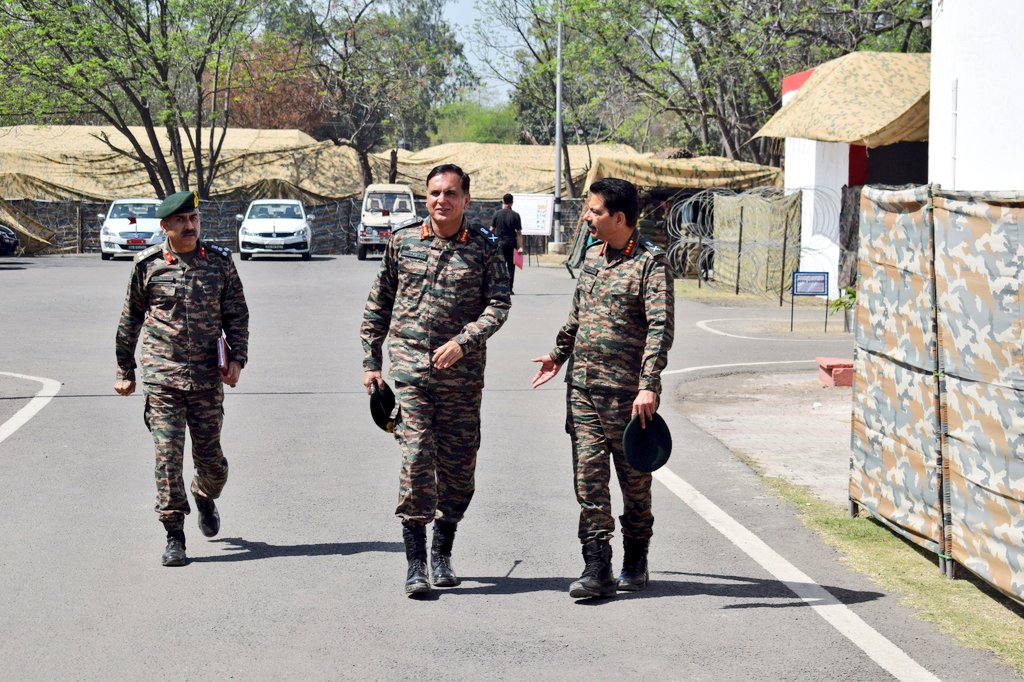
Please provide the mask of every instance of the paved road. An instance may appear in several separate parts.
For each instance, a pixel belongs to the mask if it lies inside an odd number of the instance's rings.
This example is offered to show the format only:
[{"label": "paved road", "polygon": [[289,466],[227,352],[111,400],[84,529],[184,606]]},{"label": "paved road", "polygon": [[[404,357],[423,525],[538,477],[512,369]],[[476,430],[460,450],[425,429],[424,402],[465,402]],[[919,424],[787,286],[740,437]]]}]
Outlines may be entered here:
[{"label": "paved road", "polygon": [[399,456],[395,443],[372,424],[362,389],[357,324],[377,263],[348,257],[239,263],[252,313],[250,366],[226,402],[225,450],[233,468],[221,505],[221,537],[205,541],[188,519],[190,566],[161,568],[162,532],[154,514],[151,443],[142,422],[142,398],[114,396],[114,334],[130,265],[87,256],[1,260],[0,423],[11,424],[43,385],[11,374],[62,381],[58,395],[12,434],[0,433],[0,577],[0,658],[10,679],[483,679],[876,680],[893,679],[1005,679],[1013,675],[985,653],[959,648],[863,578],[846,570],[726,448],[687,421],[672,404],[703,375],[736,369],[692,367],[809,359],[826,347],[849,353],[849,336],[818,334],[820,310],[800,310],[802,332],[788,335],[788,309],[721,308],[681,302],[663,412],[673,430],[676,452],[654,487],[655,534],[650,553],[654,582],[648,591],[597,602],[573,602],[566,588],[581,570],[561,384],[530,391],[531,357],[548,350],[567,310],[572,284],[563,269],[534,267],[518,276],[511,319],[490,345],[477,495],[457,537],[454,563],[465,583],[418,602],[403,596],[404,559],[395,508]]}]

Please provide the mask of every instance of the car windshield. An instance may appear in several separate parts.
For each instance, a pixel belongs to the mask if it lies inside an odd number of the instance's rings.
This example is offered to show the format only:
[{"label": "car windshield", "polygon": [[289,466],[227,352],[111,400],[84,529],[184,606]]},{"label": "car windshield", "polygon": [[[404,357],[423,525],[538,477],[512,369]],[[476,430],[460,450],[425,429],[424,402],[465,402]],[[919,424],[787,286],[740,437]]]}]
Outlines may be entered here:
[{"label": "car windshield", "polygon": [[296,204],[258,204],[250,207],[247,218],[256,219],[299,219],[303,218],[300,206]]},{"label": "car windshield", "polygon": [[133,216],[137,218],[156,218],[157,204],[149,203],[122,203],[113,205],[109,218],[128,218]]},{"label": "car windshield", "polygon": [[369,212],[382,212],[385,210],[395,213],[409,213],[413,212],[412,202],[407,194],[398,192],[371,192],[366,197],[364,209]]}]

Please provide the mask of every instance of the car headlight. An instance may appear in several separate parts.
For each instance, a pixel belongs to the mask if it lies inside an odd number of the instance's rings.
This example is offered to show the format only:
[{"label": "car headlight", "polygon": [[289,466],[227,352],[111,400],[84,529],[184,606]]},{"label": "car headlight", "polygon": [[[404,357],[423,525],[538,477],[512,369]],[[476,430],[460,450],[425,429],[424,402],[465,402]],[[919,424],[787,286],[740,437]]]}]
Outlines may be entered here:
[{"label": "car headlight", "polygon": [[247,228],[248,227],[242,226],[240,230],[240,234],[244,236],[250,236],[254,233]]},{"label": "car headlight", "polygon": [[101,229],[101,236],[106,237],[111,237],[115,236],[115,233],[105,225]]},{"label": "car headlight", "polygon": [[304,226],[297,230],[294,234],[295,237],[304,237],[308,236],[309,232],[308,226]]}]

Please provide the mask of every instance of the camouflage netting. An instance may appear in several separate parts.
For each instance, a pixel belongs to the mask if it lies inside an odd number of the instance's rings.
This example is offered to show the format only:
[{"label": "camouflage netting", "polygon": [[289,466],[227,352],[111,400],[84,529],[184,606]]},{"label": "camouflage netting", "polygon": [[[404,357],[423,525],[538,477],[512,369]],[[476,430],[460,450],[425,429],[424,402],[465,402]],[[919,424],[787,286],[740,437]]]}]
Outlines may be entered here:
[{"label": "camouflage netting", "polygon": [[[720,157],[701,157],[681,159],[661,159],[650,156],[639,156],[609,155],[596,158],[586,177],[584,189],[600,178],[614,177],[626,180],[643,189],[659,188],[695,190],[727,189],[734,191],[742,191],[762,187],[782,185],[783,173],[779,168],[732,160]],[[570,242],[572,246],[568,261],[575,268],[582,262],[586,236],[581,215],[576,222]]]},{"label": "camouflage netting", "polygon": [[930,79],[930,54],[855,52],[819,65],[809,79],[783,107],[756,133],[754,137],[800,138],[831,142],[843,142],[872,148],[907,141],[928,140]]},{"label": "camouflage netting", "polygon": [[945,427],[943,445],[946,474],[947,552],[953,559],[1003,591],[1024,600],[1024,311],[1021,287],[1024,280],[1024,193],[954,193],[937,190],[934,198],[939,365],[943,380],[940,396]]},{"label": "camouflage netting", "polygon": [[585,183],[586,188],[600,178],[613,177],[627,180],[640,187],[654,187],[703,189],[724,188],[740,191],[757,187],[777,185],[781,186],[783,175],[779,168],[709,156],[686,159],[659,159],[648,156],[607,155],[596,158],[587,175]]},{"label": "camouflage netting", "polygon": [[1020,292],[1024,278],[1024,193],[953,193],[926,186],[907,191],[888,192],[869,187],[863,188],[855,382],[850,497],[902,534],[948,559],[949,571],[957,562],[1010,596],[1024,602],[1024,316]]},{"label": "camouflage netting", "polygon": [[850,498],[912,541],[938,554],[943,550],[940,452],[936,368],[936,342],[931,323],[934,312],[932,256],[932,229],[928,187],[893,192],[867,187],[862,190],[859,265],[860,280],[855,332],[855,376],[851,447]]},{"label": "camouflage netting", "polygon": [[[83,126],[21,127],[0,128],[0,197],[10,200],[104,202],[119,198],[155,195],[143,165],[110,150],[98,136],[106,134],[117,148],[130,149],[127,139],[111,128]],[[211,192],[211,200],[243,202],[258,198],[295,198],[312,207],[360,197],[364,188],[358,155],[350,148],[317,141],[297,130],[229,129],[221,150],[219,171]],[[553,191],[555,147],[460,143],[446,144],[413,153],[401,149],[397,155],[397,181],[411,185],[416,194],[423,197],[426,176],[434,165],[454,162],[468,171],[472,177],[471,196],[477,200],[497,200],[505,193],[545,193]],[[627,145],[569,146],[568,152],[575,183],[580,183],[593,162],[609,154],[622,159],[643,158]],[[369,162],[375,181],[387,181],[391,152],[370,155]],[[16,220],[10,225],[26,237],[26,250],[32,253],[49,244],[31,238],[40,232]],[[144,129],[134,128],[133,135],[144,140]],[[161,130],[160,148],[167,150],[167,141]]]},{"label": "camouflage netting", "polygon": [[739,277],[739,289],[746,292],[769,293],[776,295],[791,288],[792,272],[799,270],[801,229],[800,217],[802,194],[798,192],[788,195],[714,195],[715,276],[718,284],[734,289]]}]

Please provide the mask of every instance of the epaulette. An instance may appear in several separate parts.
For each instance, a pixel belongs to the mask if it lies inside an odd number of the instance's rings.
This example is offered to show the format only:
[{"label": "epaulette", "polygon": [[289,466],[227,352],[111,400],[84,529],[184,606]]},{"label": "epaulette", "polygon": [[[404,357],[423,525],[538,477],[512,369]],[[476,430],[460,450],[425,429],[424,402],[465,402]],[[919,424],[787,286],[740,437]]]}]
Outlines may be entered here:
[{"label": "epaulette", "polygon": [[661,248],[649,240],[647,239],[640,239],[638,243],[656,259],[663,259],[666,252]]},{"label": "epaulette", "polygon": [[482,237],[492,246],[497,247],[498,240],[498,236],[485,227],[480,225],[473,225],[469,228],[471,233],[475,233],[478,237]]},{"label": "epaulette", "polygon": [[163,244],[158,244],[149,247],[146,249],[136,254],[133,259],[135,263],[139,263],[155,255],[162,253],[163,248]]},{"label": "epaulette", "polygon": [[203,242],[202,246],[206,248],[210,252],[218,255],[224,258],[231,258],[231,250],[224,246],[216,243]]},{"label": "epaulette", "polygon": [[407,220],[404,224],[400,224],[392,227],[392,235],[400,231],[413,227],[421,227],[424,221],[419,218],[413,218]]}]

